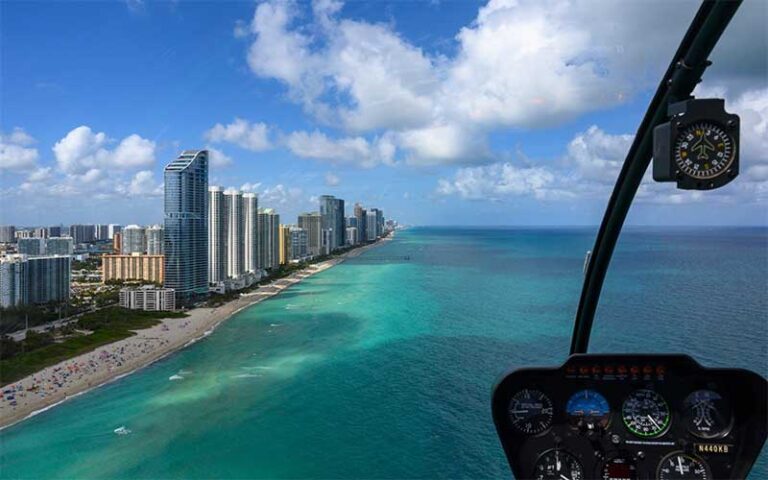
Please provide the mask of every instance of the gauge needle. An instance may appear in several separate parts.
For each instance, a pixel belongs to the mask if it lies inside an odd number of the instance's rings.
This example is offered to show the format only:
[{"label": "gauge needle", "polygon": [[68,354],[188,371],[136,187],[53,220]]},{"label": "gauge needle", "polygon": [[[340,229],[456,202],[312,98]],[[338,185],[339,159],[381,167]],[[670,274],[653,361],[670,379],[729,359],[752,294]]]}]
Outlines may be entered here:
[{"label": "gauge needle", "polygon": [[653,418],[651,415],[648,415],[647,417],[652,423],[655,427],[655,428],[659,429],[660,428],[658,424]]},{"label": "gauge needle", "polygon": [[571,480],[571,479],[562,474],[560,476],[561,479],[566,480]]},{"label": "gauge needle", "polygon": [[677,457],[678,463],[679,472],[682,474],[684,474],[682,462],[681,456],[679,456]]}]

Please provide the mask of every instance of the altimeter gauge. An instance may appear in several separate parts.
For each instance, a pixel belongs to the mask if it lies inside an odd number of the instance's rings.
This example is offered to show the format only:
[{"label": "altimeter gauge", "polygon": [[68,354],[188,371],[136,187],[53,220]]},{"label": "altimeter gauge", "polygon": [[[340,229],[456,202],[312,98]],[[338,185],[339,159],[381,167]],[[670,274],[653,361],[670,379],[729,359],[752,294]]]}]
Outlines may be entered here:
[{"label": "altimeter gauge", "polygon": [[663,397],[658,393],[652,390],[646,389],[641,389],[633,392],[629,395],[623,404],[622,409],[622,416],[624,424],[629,431],[640,437],[657,437],[663,435],[669,427],[671,418],[669,406]]},{"label": "altimeter gauge", "polygon": [[516,393],[510,401],[508,411],[510,420],[514,428],[522,433],[530,435],[535,435],[548,430],[551,425],[553,416],[553,408],[551,400],[542,392],[534,389],[525,389]]},{"label": "altimeter gauge", "polygon": [[693,99],[669,105],[670,122],[658,126],[654,131],[654,153],[653,176],[656,181],[676,181],[678,188],[704,190],[721,187],[737,176],[739,171],[739,116],[725,112],[723,99]]}]

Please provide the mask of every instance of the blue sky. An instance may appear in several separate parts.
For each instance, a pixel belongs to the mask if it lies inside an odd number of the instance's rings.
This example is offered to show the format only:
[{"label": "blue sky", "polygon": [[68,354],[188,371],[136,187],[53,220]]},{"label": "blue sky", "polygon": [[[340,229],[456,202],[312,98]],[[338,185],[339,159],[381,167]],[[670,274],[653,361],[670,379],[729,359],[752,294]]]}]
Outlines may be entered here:
[{"label": "blue sky", "polygon": [[[262,206],[275,207],[290,224],[298,212],[317,208],[315,198],[324,193],[384,209],[386,215],[410,224],[499,225],[565,225],[598,223],[621,161],[661,73],[696,9],[697,2],[522,1],[342,2],[323,0],[310,3],[273,0],[265,2],[0,2],[2,54],[0,176],[0,222],[24,225],[84,222],[109,223],[153,223],[162,221],[162,167],[182,149],[211,148],[215,152],[210,183],[257,191]],[[700,93],[727,97],[727,108],[742,115],[742,176],[729,186],[707,194],[679,192],[671,184],[644,183],[628,222],[638,224],[768,224],[768,97],[765,1],[746,2],[718,48]]]}]

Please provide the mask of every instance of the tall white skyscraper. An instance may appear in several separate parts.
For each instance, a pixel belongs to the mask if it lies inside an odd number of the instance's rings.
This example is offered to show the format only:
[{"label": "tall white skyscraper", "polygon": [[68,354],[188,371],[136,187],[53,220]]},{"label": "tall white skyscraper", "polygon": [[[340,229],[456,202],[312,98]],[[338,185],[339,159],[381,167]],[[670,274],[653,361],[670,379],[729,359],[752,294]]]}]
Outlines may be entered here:
[{"label": "tall white skyscraper", "polygon": [[147,248],[147,242],[145,229],[138,225],[129,225],[122,231],[122,253],[127,254],[138,253],[142,254],[146,252]]},{"label": "tall white skyscraper", "polygon": [[227,278],[239,278],[243,272],[244,256],[244,230],[243,201],[242,192],[235,190],[226,190],[224,193],[227,229]]},{"label": "tall white skyscraper", "polygon": [[146,253],[150,255],[159,255],[164,253],[164,230],[162,225],[153,225],[145,229],[146,237]]},{"label": "tall white skyscraper", "polygon": [[216,186],[211,186],[208,190],[208,245],[209,265],[208,283],[215,283],[223,281],[226,277],[227,235],[226,206],[222,187]]},{"label": "tall white skyscraper", "polygon": [[244,270],[247,272],[256,272],[258,268],[258,199],[256,193],[244,193],[243,198],[244,239],[244,247],[243,251],[244,263]]}]

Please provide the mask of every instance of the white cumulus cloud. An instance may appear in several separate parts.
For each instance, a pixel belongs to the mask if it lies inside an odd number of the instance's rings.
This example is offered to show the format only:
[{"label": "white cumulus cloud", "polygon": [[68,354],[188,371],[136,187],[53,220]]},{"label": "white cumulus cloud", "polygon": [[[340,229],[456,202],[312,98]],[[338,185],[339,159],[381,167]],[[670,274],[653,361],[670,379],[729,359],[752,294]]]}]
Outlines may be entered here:
[{"label": "white cumulus cloud", "polygon": [[207,140],[216,143],[225,142],[237,145],[245,149],[257,152],[266,150],[271,148],[271,144],[267,125],[263,123],[251,123],[241,118],[237,118],[231,123],[226,125],[218,123],[204,134]]},{"label": "white cumulus cloud", "polygon": [[79,126],[71,131],[53,146],[53,151],[59,168],[64,172],[70,174],[81,174],[92,169],[104,169],[113,168],[126,170],[154,165],[156,144],[152,141],[133,134],[121,140],[115,149],[109,149],[112,142],[104,132],[94,132],[89,126]]},{"label": "white cumulus cloud", "polygon": [[22,129],[16,128],[9,134],[4,134],[0,133],[0,171],[29,171],[36,167],[39,156],[38,150],[32,146],[35,142],[34,138]]}]

